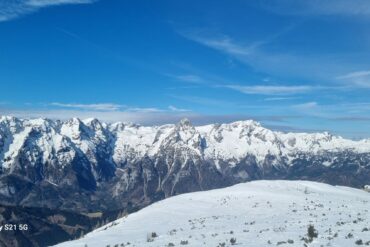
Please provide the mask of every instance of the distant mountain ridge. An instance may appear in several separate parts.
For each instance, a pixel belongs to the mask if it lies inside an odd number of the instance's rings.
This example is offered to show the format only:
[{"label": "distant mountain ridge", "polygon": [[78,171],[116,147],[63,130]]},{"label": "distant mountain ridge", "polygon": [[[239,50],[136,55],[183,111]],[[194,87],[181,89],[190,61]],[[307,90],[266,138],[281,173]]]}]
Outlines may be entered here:
[{"label": "distant mountain ridge", "polygon": [[82,120],[75,118],[65,121],[42,119],[21,119],[13,117],[0,117],[0,201],[12,205],[35,206],[53,208],[72,209],[79,212],[89,212],[120,209],[134,210],[159,199],[182,193],[223,187],[242,182],[259,179],[305,179],[356,187],[361,187],[370,182],[370,140],[353,141],[326,133],[285,133],[269,130],[252,120],[234,122],[227,124],[213,124],[202,126],[193,126],[188,119],[184,119],[178,123],[152,127],[120,123],[107,124],[94,119]]}]

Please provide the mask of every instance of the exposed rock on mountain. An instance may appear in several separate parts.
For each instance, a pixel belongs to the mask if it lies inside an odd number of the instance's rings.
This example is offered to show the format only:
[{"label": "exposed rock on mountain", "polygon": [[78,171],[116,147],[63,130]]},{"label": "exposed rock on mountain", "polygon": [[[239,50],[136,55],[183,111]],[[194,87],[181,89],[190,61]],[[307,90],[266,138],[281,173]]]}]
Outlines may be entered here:
[{"label": "exposed rock on mountain", "polygon": [[335,184],[362,187],[370,181],[370,140],[352,141],[326,133],[285,133],[272,131],[263,127],[257,122],[249,120],[225,124],[214,124],[194,127],[186,118],[175,125],[168,125],[149,127],[122,123],[106,124],[94,119],[80,120],[76,118],[66,121],[55,121],[44,119],[25,120],[12,117],[0,117],[0,201],[12,205],[68,209],[78,212],[90,212],[121,209],[131,211],[163,198],[182,193],[223,187],[242,182],[259,179],[307,179]]}]

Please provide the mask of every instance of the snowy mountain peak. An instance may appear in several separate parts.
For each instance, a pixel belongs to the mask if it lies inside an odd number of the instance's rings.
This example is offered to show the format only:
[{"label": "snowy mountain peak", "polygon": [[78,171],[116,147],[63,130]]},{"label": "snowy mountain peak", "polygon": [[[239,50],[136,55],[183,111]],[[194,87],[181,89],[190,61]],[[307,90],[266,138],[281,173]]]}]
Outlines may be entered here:
[{"label": "snowy mountain peak", "polygon": [[189,119],[187,118],[183,118],[183,120],[182,118],[178,124],[178,126],[183,127],[191,127],[192,125]]},{"label": "snowy mountain peak", "polygon": [[[238,121],[226,124],[214,124],[194,127],[188,119],[182,119],[177,125],[167,125],[152,127],[147,127],[134,124],[115,123],[111,124],[102,123],[94,118],[83,120],[76,118],[61,122],[45,119],[24,120],[11,117],[1,117],[0,128],[0,154],[8,154],[10,148],[21,148],[26,141],[30,139],[29,132],[36,128],[40,135],[33,135],[33,138],[66,139],[77,145],[83,153],[88,151],[93,153],[102,148],[113,157],[106,157],[120,163],[130,158],[136,160],[146,156],[155,157],[165,150],[169,150],[173,148],[182,152],[194,152],[189,157],[197,156],[201,159],[211,160],[217,163],[221,160],[230,163],[236,163],[248,156],[254,156],[258,164],[262,165],[267,157],[274,156],[279,160],[292,160],[299,153],[306,153],[317,154],[323,152],[336,152],[349,151],[359,153],[370,153],[370,142],[365,140],[359,141],[348,140],[328,133],[285,133],[273,131],[263,127],[260,123],[253,120]],[[45,141],[38,141],[33,145],[50,145]],[[46,147],[39,147],[42,151],[50,148]],[[88,157],[95,157],[89,153]]]},{"label": "snowy mountain peak", "polygon": [[244,120],[240,121],[237,121],[230,124],[235,127],[236,127],[236,126],[253,128],[261,127],[261,123],[254,120]]},{"label": "snowy mountain peak", "polygon": [[0,116],[0,122],[14,122],[18,120],[16,117],[10,116]]}]

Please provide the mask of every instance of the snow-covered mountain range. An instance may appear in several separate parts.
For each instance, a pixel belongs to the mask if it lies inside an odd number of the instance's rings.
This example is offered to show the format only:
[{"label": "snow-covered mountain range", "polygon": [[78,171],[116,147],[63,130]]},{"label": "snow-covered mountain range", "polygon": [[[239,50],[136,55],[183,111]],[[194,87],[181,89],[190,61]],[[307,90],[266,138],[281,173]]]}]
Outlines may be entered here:
[{"label": "snow-covered mountain range", "polygon": [[97,158],[95,154],[100,145],[104,145],[110,159],[117,164],[123,163],[129,160],[140,159],[146,156],[153,157],[168,147],[184,149],[184,158],[190,158],[189,153],[208,160],[219,161],[231,161],[231,164],[238,162],[249,155],[253,155],[258,164],[262,164],[269,155],[281,158],[294,159],[298,153],[308,153],[317,154],[324,151],[334,152],[347,150],[362,153],[370,152],[370,140],[353,141],[326,133],[285,133],[272,131],[263,127],[259,123],[252,120],[234,122],[229,124],[214,124],[195,127],[186,118],[176,125],[168,125],[148,127],[132,124],[116,123],[110,124],[102,123],[95,119],[82,120],[75,118],[65,122],[42,119],[23,120],[12,117],[0,117],[0,155],[2,162],[2,167],[9,168],[23,148],[30,144],[38,147],[38,156],[29,156],[30,160],[38,159],[42,162],[47,162],[56,157],[62,165],[71,161],[75,154],[76,150],[72,149],[66,152],[66,148],[74,147],[83,153],[92,155],[86,155],[90,162],[97,163]]},{"label": "snow-covered mountain range", "polygon": [[162,198],[181,193],[223,187],[242,182],[258,179],[306,179],[359,187],[369,183],[370,179],[370,140],[353,141],[326,133],[283,133],[270,130],[251,120],[234,122],[227,124],[214,124],[202,126],[193,126],[186,118],[177,124],[150,127],[133,124],[117,123],[107,124],[94,119],[81,120],[76,118],[65,121],[55,121],[47,119],[22,119],[11,117],[0,117],[0,199],[8,204],[70,208],[77,208],[82,211],[107,210],[127,208],[134,210]]},{"label": "snow-covered mountain range", "polygon": [[103,226],[88,234],[80,239],[59,244],[58,247],[75,247],[126,246],[135,247],[192,246],[196,247],[205,246],[225,247],[230,246],[248,246],[252,247],[269,246],[330,246],[343,247],[363,245],[370,245],[370,193],[361,190],[345,187],[338,187],[315,182],[301,181],[265,181],[261,180],[235,185],[231,187],[203,192],[197,192],[180,195],[155,203],[141,210]]}]

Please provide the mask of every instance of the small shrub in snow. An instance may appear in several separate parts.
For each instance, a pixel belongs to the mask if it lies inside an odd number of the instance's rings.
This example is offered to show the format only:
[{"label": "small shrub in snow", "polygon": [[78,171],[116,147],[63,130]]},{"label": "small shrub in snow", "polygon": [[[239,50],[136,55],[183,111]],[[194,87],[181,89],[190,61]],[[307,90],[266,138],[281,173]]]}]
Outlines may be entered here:
[{"label": "small shrub in snow", "polygon": [[307,231],[307,237],[303,237],[300,239],[306,242],[304,243],[309,243],[313,241],[313,239],[318,237],[318,233],[316,229],[315,229],[313,225],[309,225]]},{"label": "small shrub in snow", "polygon": [[348,235],[344,238],[348,239],[353,238],[353,234],[352,233],[348,233]]},{"label": "small shrub in snow", "polygon": [[168,243],[167,247],[174,247],[175,245],[171,242],[169,243]]},{"label": "small shrub in snow", "polygon": [[232,238],[231,237],[230,242],[232,245],[236,244],[236,238]]},{"label": "small shrub in snow", "polygon": [[147,236],[147,242],[153,242],[154,240],[154,238],[158,237],[157,233],[155,232],[151,232],[153,233],[149,233]]},{"label": "small shrub in snow", "polygon": [[318,233],[316,229],[315,229],[313,225],[309,225],[307,232],[308,237],[312,242],[313,238],[317,238],[318,237]]},{"label": "small shrub in snow", "polygon": [[278,244],[277,245],[287,244],[286,243],[285,241],[280,241],[276,243]]},{"label": "small shrub in snow", "polygon": [[359,245],[363,245],[363,241],[360,239],[358,240],[356,240],[355,244]]},{"label": "small shrub in snow", "polygon": [[182,245],[187,245],[188,244],[188,240],[181,240],[180,243]]},{"label": "small shrub in snow", "polygon": [[365,185],[364,188],[365,191],[370,192],[370,185]]}]

